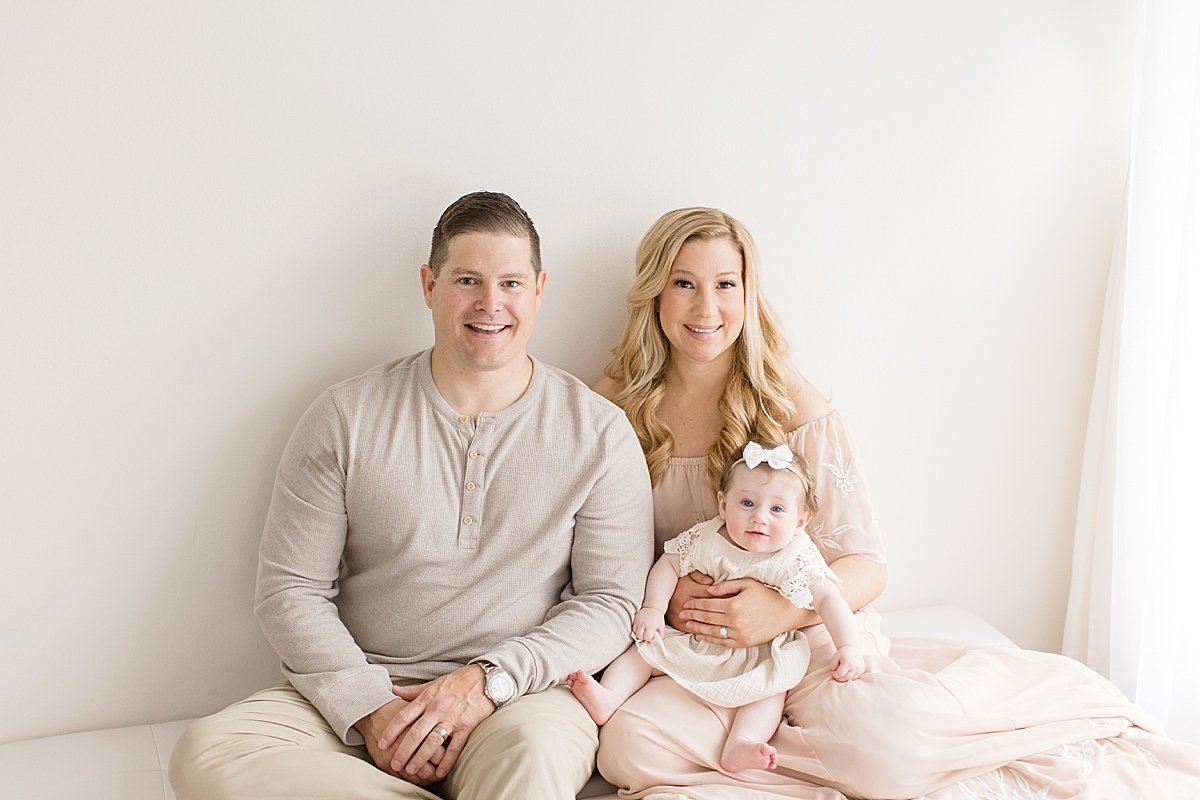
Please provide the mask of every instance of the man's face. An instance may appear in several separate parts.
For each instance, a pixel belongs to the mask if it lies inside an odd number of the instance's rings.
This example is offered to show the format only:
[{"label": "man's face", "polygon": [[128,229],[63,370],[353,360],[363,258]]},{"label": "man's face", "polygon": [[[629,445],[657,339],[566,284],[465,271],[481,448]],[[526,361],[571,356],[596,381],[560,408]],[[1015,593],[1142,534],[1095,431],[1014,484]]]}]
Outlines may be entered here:
[{"label": "man's face", "polygon": [[449,240],[446,260],[436,278],[428,265],[421,266],[421,277],[426,305],[432,310],[435,333],[435,350],[449,368],[473,372],[502,369],[525,357],[527,343],[532,333],[546,278],[545,271],[535,274],[531,261],[530,240],[502,233],[467,232]]}]

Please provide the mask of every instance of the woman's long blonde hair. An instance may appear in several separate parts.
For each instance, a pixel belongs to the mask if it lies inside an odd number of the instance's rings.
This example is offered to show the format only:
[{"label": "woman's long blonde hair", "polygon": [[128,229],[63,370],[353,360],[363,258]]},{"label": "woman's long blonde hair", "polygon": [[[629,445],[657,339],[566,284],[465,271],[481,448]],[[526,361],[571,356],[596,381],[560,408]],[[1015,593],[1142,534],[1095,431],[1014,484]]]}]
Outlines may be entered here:
[{"label": "woman's long blonde hair", "polygon": [[654,486],[660,482],[674,449],[674,436],[655,414],[664,395],[671,348],[658,320],[658,299],[666,287],[672,267],[682,245],[692,239],[728,239],[742,252],[746,321],[735,345],[734,363],[717,407],[724,421],[720,437],[706,455],[706,474],[715,492],[718,488],[722,470],[733,450],[753,436],[782,441],[796,410],[789,391],[795,377],[786,363],[787,346],[775,314],[760,292],[758,252],[752,236],[740,222],[718,209],[695,207],[669,211],[656,221],[637,247],[635,280],[626,297],[630,316],[604,374],[621,385],[614,400],[626,413],[640,441]]}]

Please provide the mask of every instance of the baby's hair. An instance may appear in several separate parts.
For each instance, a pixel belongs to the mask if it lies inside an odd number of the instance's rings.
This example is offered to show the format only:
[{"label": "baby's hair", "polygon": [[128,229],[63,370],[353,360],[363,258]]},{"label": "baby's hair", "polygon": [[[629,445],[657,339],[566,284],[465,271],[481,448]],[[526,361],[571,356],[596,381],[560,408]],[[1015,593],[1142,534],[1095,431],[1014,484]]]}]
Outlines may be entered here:
[{"label": "baby's hair", "polygon": [[[814,473],[806,460],[793,450],[791,464],[781,470],[791,474],[799,480],[803,497],[803,504],[810,515],[815,515],[819,509],[819,499],[816,493]],[[747,466],[743,455],[746,446],[752,442],[758,444],[765,452],[779,447],[782,443],[761,439],[752,439],[739,446],[727,460],[721,475],[721,490],[726,493],[736,466]],[[753,469],[759,470],[776,471],[765,462],[758,465]]]}]

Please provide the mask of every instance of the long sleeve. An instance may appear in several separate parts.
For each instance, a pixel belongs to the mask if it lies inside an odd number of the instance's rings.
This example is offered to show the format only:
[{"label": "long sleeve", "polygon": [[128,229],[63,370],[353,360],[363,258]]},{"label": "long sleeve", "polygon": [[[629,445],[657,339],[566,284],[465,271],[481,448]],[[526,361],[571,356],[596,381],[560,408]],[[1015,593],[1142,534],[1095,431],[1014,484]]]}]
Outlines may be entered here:
[{"label": "long sleeve", "polygon": [[543,623],[522,636],[512,638],[487,651],[482,657],[504,666],[515,677],[520,693],[538,692],[559,683],[575,668],[595,672],[610,662],[628,646],[632,617],[640,604],[653,551],[651,488],[643,455],[631,427],[622,415],[613,417],[601,433],[595,484],[574,516],[574,537],[570,558],[571,582],[561,601],[550,610]]},{"label": "long sleeve", "polygon": [[331,394],[327,392],[314,402],[298,424],[281,459],[260,548],[255,611],[266,638],[280,656],[286,677],[328,720],[338,735],[347,743],[362,741],[351,725],[393,698],[388,669],[371,664],[344,624],[333,601],[338,592],[338,574],[347,535],[346,474],[349,461],[348,436]]}]

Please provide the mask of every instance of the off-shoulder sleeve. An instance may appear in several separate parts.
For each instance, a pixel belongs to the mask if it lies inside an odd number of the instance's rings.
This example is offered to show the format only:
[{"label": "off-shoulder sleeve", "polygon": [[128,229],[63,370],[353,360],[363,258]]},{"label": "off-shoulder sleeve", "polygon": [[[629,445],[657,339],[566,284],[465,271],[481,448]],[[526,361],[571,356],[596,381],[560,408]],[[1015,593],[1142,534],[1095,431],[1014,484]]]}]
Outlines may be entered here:
[{"label": "off-shoulder sleeve", "polygon": [[878,563],[886,563],[883,540],[869,497],[866,483],[844,422],[837,410],[801,426],[787,435],[789,446],[807,460],[814,473],[820,508],[806,527],[825,560],[830,563],[845,555],[858,554]]},{"label": "off-shoulder sleeve", "polygon": [[787,576],[779,588],[780,593],[799,608],[813,609],[814,597],[811,588],[821,586],[827,578],[840,586],[840,581],[828,566],[821,554],[810,538],[800,533],[803,538],[794,559],[789,566]]}]

